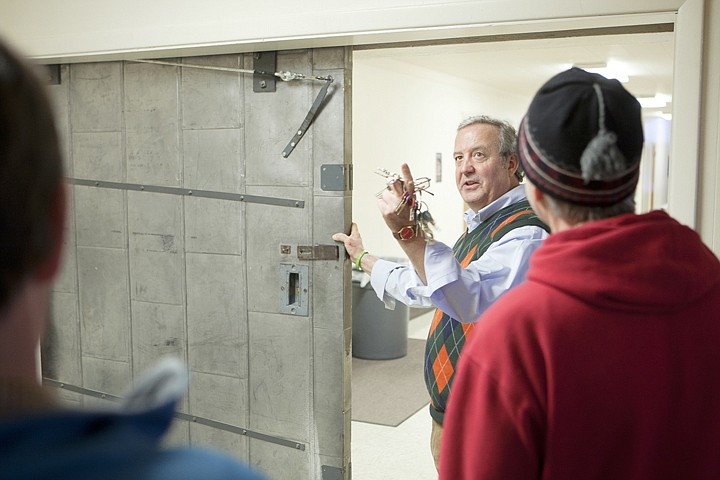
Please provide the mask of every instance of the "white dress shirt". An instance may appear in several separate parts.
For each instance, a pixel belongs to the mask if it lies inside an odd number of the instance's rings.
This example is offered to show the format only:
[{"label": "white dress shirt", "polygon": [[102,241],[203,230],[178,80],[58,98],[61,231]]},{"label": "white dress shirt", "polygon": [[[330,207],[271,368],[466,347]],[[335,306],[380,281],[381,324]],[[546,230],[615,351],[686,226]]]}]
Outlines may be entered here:
[{"label": "white dress shirt", "polygon": [[[453,318],[464,323],[474,322],[496,300],[506,291],[524,281],[528,266],[528,260],[532,253],[549,234],[541,228],[534,226],[525,226],[514,229],[492,244],[480,258],[470,263],[467,268],[463,268],[455,258],[451,247],[437,241],[426,246],[424,262],[427,285],[422,282],[412,265],[403,265],[380,259],[374,264],[371,275],[371,286],[388,309],[394,309],[396,300],[409,306],[439,308]],[[482,222],[501,209],[526,198],[523,184],[519,185],[476,213],[471,208],[463,214],[469,233],[478,227]]]}]

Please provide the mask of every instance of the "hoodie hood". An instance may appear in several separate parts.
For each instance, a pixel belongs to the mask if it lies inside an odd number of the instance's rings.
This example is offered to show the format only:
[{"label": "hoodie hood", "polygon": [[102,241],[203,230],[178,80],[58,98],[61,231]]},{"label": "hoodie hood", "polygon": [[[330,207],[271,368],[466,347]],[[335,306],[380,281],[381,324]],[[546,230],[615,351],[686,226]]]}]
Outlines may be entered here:
[{"label": "hoodie hood", "polygon": [[695,231],[680,224],[661,210],[641,215],[628,214],[589,223],[550,235],[532,257],[527,279],[564,292],[588,304],[624,311],[659,312],[681,309],[701,298],[720,283],[720,264],[716,256],[703,244]]}]

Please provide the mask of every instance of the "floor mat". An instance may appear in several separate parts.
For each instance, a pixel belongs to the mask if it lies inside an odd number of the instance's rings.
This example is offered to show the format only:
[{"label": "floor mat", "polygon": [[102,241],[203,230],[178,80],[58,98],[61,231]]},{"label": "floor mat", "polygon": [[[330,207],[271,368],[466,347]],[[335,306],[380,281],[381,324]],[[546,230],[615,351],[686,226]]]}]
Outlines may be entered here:
[{"label": "floor mat", "polygon": [[395,427],[429,403],[429,398],[423,378],[423,371],[425,340],[409,339],[407,356],[390,360],[371,360],[352,358],[352,420]]}]

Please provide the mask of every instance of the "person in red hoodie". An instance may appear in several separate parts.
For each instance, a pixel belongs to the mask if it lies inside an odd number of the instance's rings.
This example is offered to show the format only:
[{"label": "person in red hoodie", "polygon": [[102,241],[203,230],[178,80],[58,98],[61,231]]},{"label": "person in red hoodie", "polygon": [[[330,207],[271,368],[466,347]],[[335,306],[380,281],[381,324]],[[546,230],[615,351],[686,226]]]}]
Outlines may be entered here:
[{"label": "person in red hoodie", "polygon": [[527,176],[527,197],[540,218],[550,226],[551,235],[532,256],[526,281],[504,296],[480,318],[462,354],[446,413],[440,465],[441,479],[720,479],[720,263],[695,232],[661,211],[635,215],[632,200],[637,183],[643,140],[640,104],[616,81],[575,68],[554,76],[539,89],[519,127],[518,154]]}]

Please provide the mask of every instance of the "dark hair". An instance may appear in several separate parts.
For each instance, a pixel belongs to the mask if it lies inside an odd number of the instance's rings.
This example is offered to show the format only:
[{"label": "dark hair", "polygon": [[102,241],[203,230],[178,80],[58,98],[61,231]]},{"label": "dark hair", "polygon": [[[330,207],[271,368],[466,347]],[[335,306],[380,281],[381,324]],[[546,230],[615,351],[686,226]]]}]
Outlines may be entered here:
[{"label": "dark hair", "polygon": [[58,232],[53,231],[57,224],[53,222],[54,207],[62,179],[62,162],[52,110],[43,85],[30,65],[0,41],[0,308],[5,307],[23,281],[48,259]]},{"label": "dark hair", "polygon": [[[507,166],[510,157],[517,154],[517,137],[515,128],[509,122],[484,115],[478,115],[469,117],[459,123],[457,130],[458,131],[468,126],[478,124],[486,124],[494,126],[498,129],[498,150],[502,158],[503,165]],[[519,182],[523,182],[524,172],[519,161],[515,172],[515,176]]]}]

